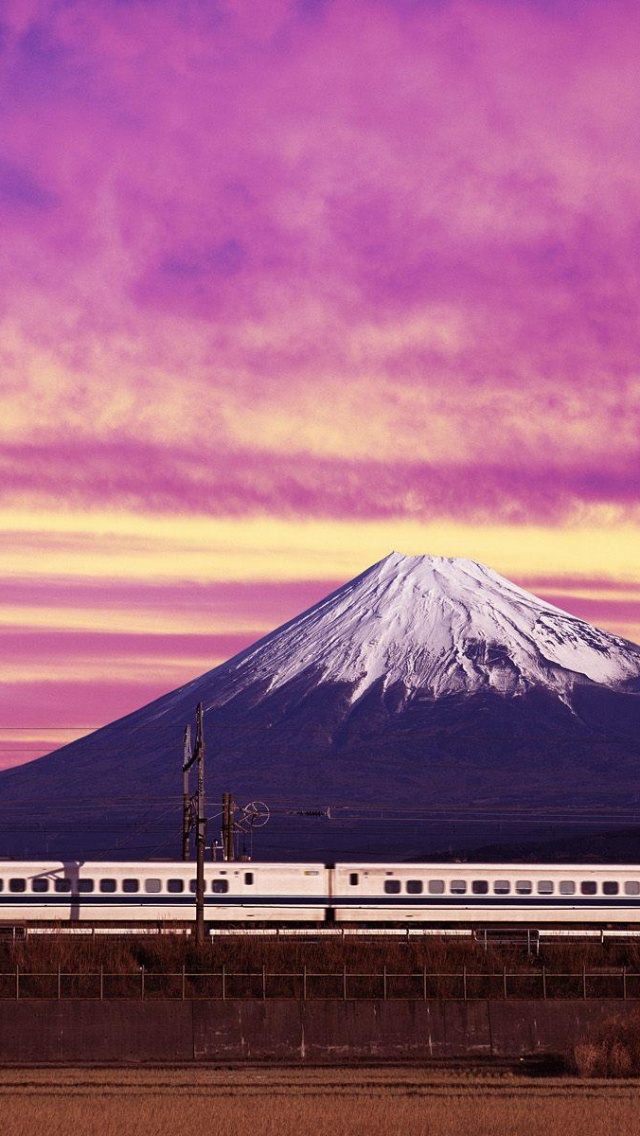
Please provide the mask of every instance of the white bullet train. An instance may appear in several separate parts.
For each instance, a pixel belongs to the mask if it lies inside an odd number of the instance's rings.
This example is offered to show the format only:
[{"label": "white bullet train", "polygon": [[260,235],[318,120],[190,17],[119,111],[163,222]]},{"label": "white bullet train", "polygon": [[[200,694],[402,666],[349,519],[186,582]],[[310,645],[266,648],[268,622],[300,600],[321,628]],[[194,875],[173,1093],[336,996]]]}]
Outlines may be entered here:
[{"label": "white bullet train", "polygon": [[[401,928],[439,931],[485,928],[584,928],[640,931],[640,866],[484,864],[440,864],[208,862],[205,867],[205,920],[210,931],[219,928]],[[188,926],[195,920],[195,864],[182,862],[100,862],[0,860],[0,931],[15,928],[175,929]]]}]

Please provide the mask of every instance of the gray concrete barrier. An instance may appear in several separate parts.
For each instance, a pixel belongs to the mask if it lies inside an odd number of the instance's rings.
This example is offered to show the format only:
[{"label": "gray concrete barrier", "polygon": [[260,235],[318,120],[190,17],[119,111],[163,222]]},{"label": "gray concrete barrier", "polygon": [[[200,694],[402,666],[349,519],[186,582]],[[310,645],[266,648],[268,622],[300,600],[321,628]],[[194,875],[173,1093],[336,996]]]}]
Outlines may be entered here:
[{"label": "gray concrete barrier", "polygon": [[90,1062],[122,1063],[251,1062],[298,1063],[417,1062],[439,1059],[493,1058],[510,1061],[531,1056],[568,1055],[575,1044],[588,1039],[607,1020],[640,1012],[634,1004],[624,1000],[546,1001],[319,1001],[270,1000],[100,1001],[80,1000],[0,1001],[0,1064],[43,1062],[69,1063]]}]

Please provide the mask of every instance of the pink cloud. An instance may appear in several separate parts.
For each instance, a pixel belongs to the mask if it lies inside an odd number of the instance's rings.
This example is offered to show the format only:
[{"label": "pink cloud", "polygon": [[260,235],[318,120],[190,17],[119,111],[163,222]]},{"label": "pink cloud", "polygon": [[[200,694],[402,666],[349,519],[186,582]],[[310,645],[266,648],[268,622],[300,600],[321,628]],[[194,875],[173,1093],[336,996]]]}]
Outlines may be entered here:
[{"label": "pink cloud", "polygon": [[[215,586],[188,580],[168,583],[90,579],[70,576],[54,579],[44,578],[23,579],[7,578],[2,581],[2,602],[10,606],[29,608],[33,610],[64,606],[75,612],[100,608],[107,612],[161,612],[165,610],[179,617],[194,614],[214,621],[235,616],[246,618],[247,611],[254,613],[258,626],[272,626],[291,618],[340,586],[345,580],[294,580],[285,582],[265,581],[256,582],[230,581],[216,582]],[[46,551],[46,542],[40,541],[33,548],[41,555]]]},{"label": "pink cloud", "polygon": [[[82,440],[60,443],[6,445],[0,455],[0,500],[9,505],[17,498],[34,505],[52,499],[63,484],[67,504],[81,507],[126,505],[147,512],[235,516],[247,513],[344,518],[379,518],[403,516],[522,521],[533,520],[554,524],[570,516],[579,505],[614,502],[633,510],[637,501],[637,469],[634,460],[613,456],[610,469],[585,455],[567,467],[550,453],[545,467],[540,462],[504,464],[487,459],[481,467],[471,461],[427,463],[415,457],[384,461],[228,450],[222,447],[206,462],[207,446],[201,462],[179,445],[155,445],[132,441],[91,443]],[[58,543],[73,542],[74,536],[59,536]]]},{"label": "pink cloud", "polygon": [[[638,362],[637,264],[639,111],[636,48],[640,19],[636,4],[433,3],[263,4],[181,3],[144,4],[58,5],[7,5],[0,199],[4,199],[4,311],[21,333],[4,369],[16,386],[8,417],[15,443],[35,438],[42,450],[10,450],[8,461],[49,495],[133,499],[145,507],[167,507],[184,486],[188,504],[228,477],[226,508],[349,513],[337,490],[350,459],[351,409],[338,408],[345,422],[342,452],[322,467],[308,450],[309,486],[304,485],[305,446],[293,468],[282,441],[274,445],[279,462],[258,457],[242,429],[243,401],[261,404],[267,424],[307,390],[321,403],[329,376],[340,375],[384,427],[426,472],[419,474],[459,510],[472,482],[481,507],[495,508],[495,465],[520,484],[517,509],[538,516],[549,494],[572,502],[608,496],[627,502],[638,448],[638,404],[632,390]],[[442,398],[463,472],[441,472],[430,451],[430,409],[417,402],[411,421],[393,416],[394,395],[410,402],[427,390]],[[178,421],[191,470],[185,472],[166,438]],[[389,333],[390,345],[354,350],[372,325]],[[52,453],[79,469],[61,490]],[[141,441],[159,437],[166,461],[151,460]],[[585,457],[590,442],[615,430],[610,445],[597,447],[591,469]],[[64,422],[70,419],[88,451],[70,449]],[[391,494],[397,508],[404,492],[402,474],[390,470]],[[425,334],[406,339],[403,321],[418,314]],[[482,450],[487,421],[498,456]],[[524,397],[523,407],[510,416],[509,392]],[[361,498],[361,511],[377,514],[374,501]],[[566,478],[555,469],[555,456],[572,471]],[[125,468],[109,468],[118,452]]]},{"label": "pink cloud", "polygon": [[192,676],[239,652],[261,637],[261,631],[238,633],[218,633],[213,631],[199,635],[185,632],[150,633],[126,631],[107,632],[48,629],[30,630],[17,626],[4,629],[0,638],[0,667],[13,663],[19,656],[26,665],[81,666],[90,662],[102,663],[105,677],[114,663],[138,662],[141,670],[145,670],[145,660],[167,658],[167,667],[176,667],[183,658],[182,669],[187,666]]},{"label": "pink cloud", "polygon": [[[6,1],[0,16],[0,501],[13,507],[101,507],[149,512],[366,519],[405,516],[562,524],[591,504],[611,504],[630,514],[636,506],[640,433],[638,273],[640,203],[640,10],[635,0],[335,0],[128,0]],[[125,626],[129,611],[208,611],[213,633],[154,637],[160,663],[178,650],[206,669],[208,653],[233,653],[252,633],[219,630],[233,611],[256,611],[256,634],[289,618],[330,590],[334,583],[215,588],[68,583],[68,596],[46,581],[3,582],[4,603],[114,610],[124,621],[111,636],[13,629],[0,645],[0,659],[47,660],[141,659],[150,644]],[[0,690],[0,722],[37,712],[41,726],[66,725],[81,705],[96,722],[109,720],[162,692],[157,678],[124,684],[33,681]],[[564,598],[558,604],[605,626],[638,625],[636,602],[622,598]],[[45,569],[49,536],[33,533],[34,569]],[[60,535],[58,550],[78,538]]]}]

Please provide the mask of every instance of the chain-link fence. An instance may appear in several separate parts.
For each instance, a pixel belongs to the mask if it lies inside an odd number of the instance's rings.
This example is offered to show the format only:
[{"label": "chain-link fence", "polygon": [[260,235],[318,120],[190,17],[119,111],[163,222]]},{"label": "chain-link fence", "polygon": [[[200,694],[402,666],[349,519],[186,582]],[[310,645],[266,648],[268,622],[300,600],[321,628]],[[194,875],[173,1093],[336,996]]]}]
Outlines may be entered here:
[{"label": "chain-link fence", "polygon": [[385,968],[374,972],[355,972],[347,969],[320,971],[303,968],[297,971],[277,972],[267,969],[240,972],[223,967],[210,971],[156,971],[141,967],[137,971],[115,972],[103,968],[75,973],[61,970],[37,972],[17,967],[13,970],[0,973],[0,999],[196,999],[381,1000],[402,999],[406,1000],[553,999],[640,999],[640,974],[625,967],[608,967],[568,973],[542,967],[478,972],[467,968],[454,972],[432,972],[426,968],[409,972],[392,971]]}]

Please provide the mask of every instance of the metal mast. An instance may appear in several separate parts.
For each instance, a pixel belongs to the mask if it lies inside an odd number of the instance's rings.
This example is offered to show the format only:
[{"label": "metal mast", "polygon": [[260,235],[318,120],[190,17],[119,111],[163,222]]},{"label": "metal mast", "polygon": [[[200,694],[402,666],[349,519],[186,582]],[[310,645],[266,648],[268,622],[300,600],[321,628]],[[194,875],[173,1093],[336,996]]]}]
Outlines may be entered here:
[{"label": "metal mast", "polygon": [[222,852],[224,861],[232,861],[235,859],[234,836],[234,825],[235,803],[233,795],[229,793],[223,793],[222,800]]},{"label": "metal mast", "polygon": [[196,734],[193,755],[187,752],[187,737],[185,733],[185,762],[183,766],[183,773],[186,777],[192,765],[197,762],[196,824],[196,944],[203,945],[205,941],[204,906],[205,885],[204,874],[204,864],[206,841],[206,829],[204,779],[204,759],[205,749],[203,723],[203,704],[199,702],[196,713]]},{"label": "metal mast", "polygon": [[200,702],[197,708],[196,723],[195,759],[197,763],[198,782],[197,797],[196,864],[196,942],[200,945],[204,944],[205,937],[204,918],[204,893],[205,889],[204,872],[204,864],[206,841],[206,827],[204,785],[204,757],[205,749],[203,727],[203,706]]},{"label": "metal mast", "polygon": [[183,761],[183,797],[182,820],[182,861],[190,861],[191,803],[189,788],[189,771],[192,757],[191,740],[191,728],[188,724],[185,729]]}]

